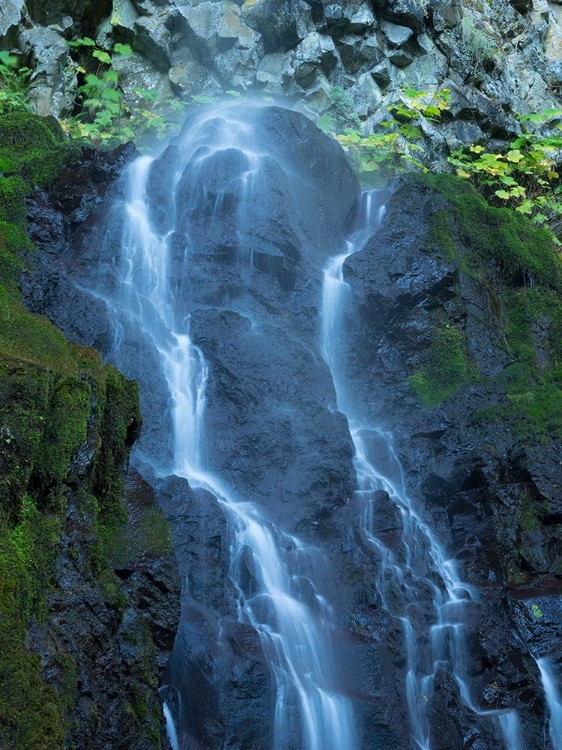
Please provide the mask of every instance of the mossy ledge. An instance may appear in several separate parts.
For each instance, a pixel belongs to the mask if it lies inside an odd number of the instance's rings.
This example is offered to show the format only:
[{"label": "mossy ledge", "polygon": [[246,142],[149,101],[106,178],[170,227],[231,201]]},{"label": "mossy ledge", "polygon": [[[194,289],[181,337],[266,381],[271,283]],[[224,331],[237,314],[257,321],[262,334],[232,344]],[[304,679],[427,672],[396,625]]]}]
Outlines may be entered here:
[{"label": "mossy ledge", "polygon": [[[562,436],[562,347],[562,260],[550,234],[514,210],[491,207],[465,180],[447,174],[406,177],[421,190],[429,190],[439,197],[429,222],[421,252],[436,254],[487,289],[500,334],[498,342],[512,363],[494,378],[506,394],[510,406],[496,406],[477,413],[476,420],[508,421],[520,438]],[[422,405],[432,407],[452,396],[462,384],[478,379],[478,374],[467,353],[462,331],[446,321],[435,328],[433,342],[427,354],[425,365],[409,378]]]},{"label": "mossy ledge", "polygon": [[[123,502],[123,473],[141,422],[136,384],[125,379],[115,368],[102,364],[100,355],[91,349],[69,342],[49,321],[26,312],[20,300],[18,281],[21,271],[32,256],[32,246],[25,233],[26,196],[37,185],[48,188],[62,168],[70,166],[79,153],[54,122],[25,114],[0,117],[0,642],[0,746],[20,750],[86,745],[99,729],[100,716],[106,709],[90,696],[86,719],[78,708],[81,681],[99,655],[87,653],[80,640],[87,641],[87,624],[82,632],[76,603],[83,596],[107,625],[108,638],[128,639],[135,632],[135,654],[127,659],[128,678],[112,677],[124,685],[122,725],[126,736],[128,723],[133,729],[132,747],[159,748],[162,734],[161,710],[157,695],[158,677],[150,628],[123,581],[108,563],[108,554],[113,554],[120,530],[127,531],[127,509]],[[78,630],[73,637],[63,630],[54,612],[71,612]],[[135,554],[152,553],[153,543],[134,536]],[[164,523],[157,507],[141,510],[156,518],[159,529]],[[64,591],[70,580],[75,582],[70,591]],[[112,538],[112,553],[107,548],[107,539]],[[172,556],[169,543],[163,553]]]}]

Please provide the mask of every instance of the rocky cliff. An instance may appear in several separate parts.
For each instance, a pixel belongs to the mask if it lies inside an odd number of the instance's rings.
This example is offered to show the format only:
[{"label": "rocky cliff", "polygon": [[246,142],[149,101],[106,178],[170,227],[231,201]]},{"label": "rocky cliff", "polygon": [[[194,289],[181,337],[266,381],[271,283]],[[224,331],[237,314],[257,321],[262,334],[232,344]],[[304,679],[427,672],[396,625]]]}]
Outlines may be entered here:
[{"label": "rocky cliff", "polygon": [[[83,83],[84,69],[80,49],[69,48],[66,42],[89,36],[101,49],[111,53],[116,42],[132,44],[133,56],[114,62],[127,103],[134,104],[146,89],[159,93],[154,107],[174,119],[171,98],[191,102],[193,97],[219,97],[227,92],[281,97],[314,119],[326,111],[352,118],[366,134],[388,117],[387,107],[400,102],[408,88],[431,93],[445,89],[452,91],[449,115],[437,126],[427,122],[425,136],[434,163],[440,162],[450,149],[462,144],[508,139],[521,130],[515,115],[560,107],[562,10],[558,3],[540,0],[465,2],[440,2],[436,0],[307,0],[185,1],[117,0],[91,4],[85,0],[72,0],[49,3],[9,0],[0,11],[0,41],[32,68],[32,95],[38,113],[67,116],[73,112],[77,86]],[[346,92],[343,101],[337,90]]]},{"label": "rocky cliff", "polygon": [[[473,597],[465,622],[467,650],[463,665],[480,713],[473,714],[448,671],[438,672],[427,710],[432,746],[459,750],[468,742],[485,749],[503,741],[485,713],[517,709],[527,748],[543,748],[546,711],[536,658],[560,659],[559,617],[561,549],[558,378],[561,267],[548,234],[514,212],[491,208],[462,180],[447,175],[404,178],[391,188],[384,220],[370,241],[342,269],[353,294],[346,320],[350,333],[341,361],[366,419],[393,433],[409,493],[458,565]],[[329,586],[330,601],[337,613],[339,647],[357,667],[347,675],[366,749],[387,742],[408,748],[402,691],[408,664],[400,626],[401,587],[383,600],[379,584],[382,562],[373,554],[354,501],[353,451],[345,421],[334,409],[334,390],[326,365],[318,355],[319,301],[325,257],[337,253],[353,215],[358,186],[336,146],[301,116],[268,107],[259,113],[254,145],[259,151],[273,133],[275,145],[249,215],[241,221],[245,160],[235,148],[211,154],[200,174],[201,153],[197,149],[179,181],[171,183],[168,169],[180,159],[179,141],[153,163],[149,188],[154,221],[165,234],[173,217],[175,237],[189,237],[192,249],[189,271],[176,259],[174,303],[191,318],[191,334],[209,362],[206,425],[216,439],[207,448],[209,464],[247,499],[257,501],[273,522],[319,548],[339,575]],[[238,621],[235,601],[258,586],[250,551],[232,559],[232,542],[224,509],[209,492],[190,489],[185,480],[150,479],[172,524],[180,570],[186,581],[181,622],[168,675],[181,740],[185,747],[261,747],[269,732],[273,694],[270,674],[255,629]],[[54,319],[70,337],[109,350],[112,344],[106,305],[96,302],[97,289],[116,289],[114,254],[123,226],[106,207],[97,212],[88,187],[90,168],[64,174],[51,195],[37,192],[30,202],[31,234],[40,249],[23,282],[27,307]],[[124,331],[123,365],[141,379],[148,429],[141,447],[159,462],[167,460],[169,423],[156,366],[145,368],[151,351]],[[372,533],[398,554],[404,524],[385,491],[379,491]],[[416,594],[414,625],[421,660],[429,658],[427,630],[434,607],[426,580]],[[392,475],[394,459],[382,439],[372,437],[368,450]],[[232,589],[232,567],[241,567],[239,588]],[[55,235],[66,239],[53,255]],[[322,575],[314,581],[319,590],[328,585]],[[203,198],[202,208],[192,208],[197,195]],[[287,188],[289,173],[299,190]],[[206,129],[221,127],[211,117]],[[95,295],[82,292],[89,282]],[[119,200],[119,185],[109,193]]]},{"label": "rocky cliff", "polygon": [[[0,626],[2,633],[0,743],[10,748],[81,746],[98,747],[159,747],[164,740],[161,700],[158,691],[178,622],[179,584],[168,528],[151,493],[130,473],[124,502],[124,479],[129,451],[139,433],[141,422],[136,384],[126,380],[115,368],[102,364],[100,354],[86,347],[69,343],[51,323],[24,310],[17,284],[21,271],[36,261],[34,240],[41,242],[49,254],[56,254],[65,231],[61,224],[43,224],[43,235],[33,234],[34,211],[61,169],[78,166],[79,150],[66,144],[56,123],[15,115],[0,118],[0,136],[4,176],[0,193],[0,227],[2,332],[0,338],[0,453],[1,583]],[[33,197],[27,222],[25,199]]]},{"label": "rocky cliff", "polygon": [[[112,288],[117,238],[108,242],[110,204],[123,197],[117,178],[135,151],[76,153],[53,124],[35,131],[50,156],[26,148],[3,167],[0,208],[5,317],[6,407],[2,428],[5,507],[7,585],[20,596],[14,650],[26,643],[33,682],[4,692],[18,696],[38,689],[51,719],[38,729],[39,706],[6,705],[6,744],[60,746],[63,741],[103,746],[157,747],[162,732],[156,679],[171,647],[177,586],[171,568],[169,541],[152,496],[154,488],[172,528],[180,572],[184,576],[183,613],[167,677],[170,698],[185,747],[264,747],[275,693],[256,629],[237,620],[236,597],[256,590],[255,568],[248,550],[232,563],[226,514],[217,499],[178,480],[146,482],[133,473],[126,486],[130,525],[122,527],[118,471],[140,423],[132,386],[82,344],[110,352],[113,332],[104,301],[83,293],[83,285],[104,277]],[[559,631],[562,540],[559,361],[562,318],[560,263],[548,236],[517,214],[491,208],[467,186],[447,176],[406,178],[392,185],[385,219],[374,237],[343,266],[350,289],[348,373],[369,417],[392,433],[411,497],[476,592],[467,621],[466,673],[480,713],[518,709],[527,748],[552,747],[545,728],[546,709],[536,658],[562,659]],[[273,162],[246,229],[238,226],[242,159],[234,152],[220,155],[197,187],[194,168],[184,177],[177,206],[170,200],[167,170],[179,157],[177,142],[159,158],[150,185],[154,224],[164,233],[172,214],[181,218],[174,231],[192,237],[198,253],[195,269],[176,278],[179,299],[190,284],[192,333],[211,365],[207,421],[216,438],[209,450],[209,462],[247,496],[260,500],[275,523],[317,546],[340,573],[338,581],[320,580],[337,612],[340,649],[357,668],[346,688],[357,704],[364,747],[409,746],[402,691],[408,670],[401,630],[374,584],[382,569],[356,520],[351,442],[317,341],[323,257],[339,252],[359,187],[337,148],[302,118],[273,110],[262,116],[260,138],[276,133],[279,154],[290,154],[301,185],[295,193]],[[68,115],[81,79],[80,58],[64,41],[91,35],[100,49],[111,50],[115,42],[130,43],[135,53],[118,65],[125,96],[133,103],[136,89],[157,89],[164,114],[168,98],[219,97],[229,90],[280,98],[313,119],[325,112],[355,118],[368,134],[407,88],[452,91],[447,117],[425,125],[426,161],[440,167],[451,148],[476,141],[497,146],[521,130],[515,114],[559,107],[561,6],[555,3],[317,2],[313,0],[175,3],[142,1],[25,3],[10,0],[0,11],[3,44],[33,66],[32,95],[40,114]],[[445,668],[436,674],[427,712],[432,749],[494,748],[503,741],[487,719],[471,711]],[[146,389],[144,444],[167,456],[169,423],[157,368],[152,366]],[[404,523],[383,491],[373,533],[397,551]],[[432,598],[422,590],[416,603],[420,653],[426,653]],[[18,279],[28,312],[50,316],[77,345],[68,345],[43,319],[30,318],[19,304]],[[181,214],[197,189],[208,192],[209,206]],[[394,461],[375,440],[369,449],[384,465]],[[33,557],[51,534],[50,560]],[[252,257],[249,267],[239,268],[232,259],[241,251]],[[33,252],[23,235],[25,196],[29,237],[39,250]],[[228,573],[234,563],[242,571],[236,592]],[[76,640],[77,623],[88,623],[87,637]]]}]

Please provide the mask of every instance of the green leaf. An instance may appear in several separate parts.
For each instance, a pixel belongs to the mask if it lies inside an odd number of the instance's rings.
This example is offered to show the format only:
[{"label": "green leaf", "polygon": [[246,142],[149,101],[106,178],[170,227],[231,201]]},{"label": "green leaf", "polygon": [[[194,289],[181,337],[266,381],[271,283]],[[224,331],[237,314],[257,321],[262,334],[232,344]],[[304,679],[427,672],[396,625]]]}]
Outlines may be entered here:
[{"label": "green leaf", "polygon": [[85,38],[80,38],[75,41],[68,41],[67,44],[72,47],[88,46],[95,47],[95,41],[88,37],[83,37]]},{"label": "green leaf", "polygon": [[113,102],[120,102],[122,97],[121,92],[116,89],[112,88],[106,88],[101,90],[101,95],[102,99]]},{"label": "green leaf", "polygon": [[324,114],[317,119],[316,123],[317,127],[325,133],[331,132],[334,120],[330,115]]},{"label": "green leaf", "polygon": [[535,124],[538,124],[544,121],[543,115],[539,113],[531,113],[533,114],[522,115],[518,115],[518,119],[522,121],[526,121],[531,122]]},{"label": "green leaf", "polygon": [[123,57],[128,57],[132,54],[133,50],[129,44],[116,43],[113,48],[114,52],[119,55]]},{"label": "green leaf", "polygon": [[537,213],[532,219],[532,221],[538,225],[543,225],[546,221],[547,223],[547,216],[541,213]]},{"label": "green leaf", "polygon": [[85,81],[88,86],[96,88],[102,88],[104,81],[94,74],[89,74],[85,77]]},{"label": "green leaf", "polygon": [[516,149],[508,151],[507,156],[506,155],[507,160],[513,163],[517,164],[524,159],[524,155],[517,149]]},{"label": "green leaf", "polygon": [[118,82],[118,74],[116,70],[111,69],[106,71],[105,71],[103,75],[103,79],[105,82],[113,84]]},{"label": "green leaf", "polygon": [[8,67],[12,68],[16,68],[18,63],[17,57],[11,55],[6,51],[2,50],[0,53],[0,63]]},{"label": "green leaf", "polygon": [[410,88],[406,88],[403,92],[406,97],[413,99],[418,98],[426,96],[426,93],[421,91],[417,91],[417,90]]},{"label": "green leaf", "polygon": [[107,52],[97,49],[92,52],[93,57],[99,60],[103,63],[110,65],[111,63],[111,56]]},{"label": "green leaf", "polygon": [[533,202],[529,199],[527,199],[522,202],[520,206],[516,207],[516,211],[523,214],[528,215],[532,214],[533,208]]},{"label": "green leaf", "polygon": [[509,192],[508,192],[504,190],[496,190],[495,193],[496,196],[503,200],[507,200],[511,197]]},{"label": "green leaf", "polygon": [[134,92],[146,102],[155,102],[158,97],[158,91],[145,89],[135,88]]},{"label": "green leaf", "polygon": [[213,97],[204,95],[194,95],[191,97],[194,102],[204,104],[208,104],[213,103],[217,100]]},{"label": "green leaf", "polygon": [[241,96],[240,92],[233,90],[229,90],[225,92],[227,94],[234,97],[239,97]]},{"label": "green leaf", "polygon": [[430,105],[425,109],[424,115],[425,113],[425,116],[431,119],[435,118],[437,119],[439,118],[441,114],[441,110],[438,106]]},{"label": "green leaf", "polygon": [[91,99],[86,99],[84,102],[84,107],[88,109],[100,109],[103,105],[101,99],[97,98],[89,98]]}]

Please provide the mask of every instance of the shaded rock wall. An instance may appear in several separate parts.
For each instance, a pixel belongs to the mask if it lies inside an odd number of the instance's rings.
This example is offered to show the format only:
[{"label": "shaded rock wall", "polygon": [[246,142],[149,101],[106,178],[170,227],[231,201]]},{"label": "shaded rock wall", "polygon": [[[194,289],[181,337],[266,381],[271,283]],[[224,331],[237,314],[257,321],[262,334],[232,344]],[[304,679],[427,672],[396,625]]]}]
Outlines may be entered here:
[{"label": "shaded rock wall", "polygon": [[[561,532],[557,514],[560,480],[560,430],[557,418],[560,391],[550,375],[557,366],[556,346],[541,344],[541,337],[557,329],[560,284],[559,267],[539,285],[526,286],[524,265],[515,274],[504,265],[497,246],[486,245],[486,220],[496,228],[518,218],[487,208],[481,199],[452,178],[426,181],[422,178],[399,185],[391,199],[383,226],[361,252],[347,260],[344,273],[353,290],[356,311],[351,363],[352,382],[363,395],[372,418],[393,431],[410,490],[459,564],[465,580],[477,586],[481,598],[468,625],[473,685],[481,708],[517,707],[524,722],[526,746],[544,747],[540,731],[542,704],[533,657],[547,656],[560,664],[562,643],[553,630],[559,617]],[[438,712],[446,712],[455,726],[442,727],[444,747],[461,747],[457,734],[464,721],[454,689],[445,682],[432,698]],[[522,356],[514,329],[514,297],[524,299],[529,316],[523,323],[531,351]],[[547,238],[529,229],[528,242],[536,257],[553,258]],[[543,329],[537,326],[529,308],[541,294],[548,301],[539,315]],[[473,237],[467,236],[458,205],[470,206]],[[537,408],[542,387],[548,390],[545,412]],[[424,390],[424,377],[430,381],[430,391]],[[440,221],[444,209],[448,219],[445,225]],[[517,394],[527,393],[525,406]]]}]

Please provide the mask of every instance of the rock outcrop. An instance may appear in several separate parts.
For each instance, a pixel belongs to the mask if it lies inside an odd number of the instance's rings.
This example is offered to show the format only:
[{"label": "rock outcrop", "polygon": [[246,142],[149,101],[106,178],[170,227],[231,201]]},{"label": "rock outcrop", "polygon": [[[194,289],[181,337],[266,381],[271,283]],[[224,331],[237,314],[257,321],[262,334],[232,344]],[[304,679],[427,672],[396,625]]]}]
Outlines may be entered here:
[{"label": "rock outcrop", "polygon": [[0,40],[32,67],[31,89],[38,114],[70,115],[78,86],[82,81],[80,50],[71,50],[65,43],[87,36],[110,54],[116,42],[132,44],[133,56],[113,62],[128,106],[137,104],[142,90],[158,91],[156,109],[174,120],[174,111],[167,102],[173,96],[191,104],[193,97],[219,97],[230,91],[287,98],[312,119],[328,111],[343,121],[351,117],[367,135],[388,117],[388,106],[400,104],[406,89],[436,94],[446,89],[451,91],[450,107],[440,123],[426,123],[424,135],[430,161],[441,164],[450,150],[465,143],[508,140],[521,131],[516,115],[560,108],[560,52],[562,21],[560,5],[547,1],[478,3],[401,0],[343,0],[331,3],[312,0],[191,2],[130,0],[91,4],[85,1],[76,3],[8,3],[0,12]]}]

